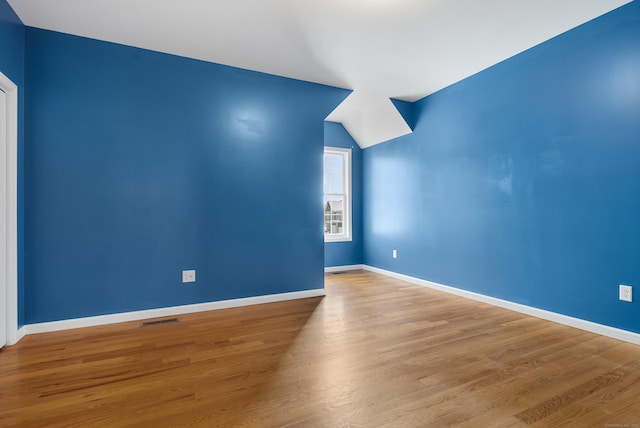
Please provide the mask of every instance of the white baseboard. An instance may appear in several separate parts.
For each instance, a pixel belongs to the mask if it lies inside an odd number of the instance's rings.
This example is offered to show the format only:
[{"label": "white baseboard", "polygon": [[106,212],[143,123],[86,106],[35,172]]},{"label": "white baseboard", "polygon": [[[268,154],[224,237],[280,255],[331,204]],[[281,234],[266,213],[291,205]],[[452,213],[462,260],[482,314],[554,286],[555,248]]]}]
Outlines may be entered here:
[{"label": "white baseboard", "polygon": [[252,297],[210,302],[162,308],[81,318],[25,325],[20,329],[22,335],[42,333],[123,322],[193,313],[260,304],[315,297],[326,295],[325,288]]},{"label": "white baseboard", "polygon": [[360,264],[355,264],[357,265],[349,265],[339,266],[325,267],[324,269],[325,273],[345,272],[347,271],[362,270],[364,265]]},{"label": "white baseboard", "polygon": [[[122,322],[170,316],[244,306],[320,296],[326,295],[325,289],[314,289],[302,291],[211,302],[106,315],[25,325],[17,331],[17,342],[26,335]],[[640,334],[556,313],[508,301],[417,278],[366,265],[351,265],[324,268],[326,273],[359,270],[366,270],[422,286],[456,295],[543,319],[624,341],[640,345]]]},{"label": "white baseboard", "polygon": [[500,307],[543,319],[616,339],[640,345],[640,334],[560,314],[500,299],[452,287],[394,272],[370,266],[364,264],[363,269],[369,271],[408,282],[417,285],[423,286],[467,298],[477,301]]},{"label": "white baseboard", "polygon": [[26,334],[26,327],[24,326],[16,330],[14,335],[8,340],[7,345],[13,345],[19,342]]}]

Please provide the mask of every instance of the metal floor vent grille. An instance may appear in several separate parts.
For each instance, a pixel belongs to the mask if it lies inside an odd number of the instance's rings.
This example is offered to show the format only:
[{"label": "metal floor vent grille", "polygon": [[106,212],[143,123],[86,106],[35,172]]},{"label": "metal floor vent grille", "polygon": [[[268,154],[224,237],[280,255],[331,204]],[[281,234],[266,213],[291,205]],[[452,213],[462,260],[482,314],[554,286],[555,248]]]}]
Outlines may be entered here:
[{"label": "metal floor vent grille", "polygon": [[339,272],[334,272],[331,274],[335,275],[338,275],[347,273],[347,271],[341,271]]},{"label": "metal floor vent grille", "polygon": [[170,319],[166,319],[149,321],[142,322],[139,327],[144,327],[162,324],[172,323],[179,322],[179,318],[168,318]]}]

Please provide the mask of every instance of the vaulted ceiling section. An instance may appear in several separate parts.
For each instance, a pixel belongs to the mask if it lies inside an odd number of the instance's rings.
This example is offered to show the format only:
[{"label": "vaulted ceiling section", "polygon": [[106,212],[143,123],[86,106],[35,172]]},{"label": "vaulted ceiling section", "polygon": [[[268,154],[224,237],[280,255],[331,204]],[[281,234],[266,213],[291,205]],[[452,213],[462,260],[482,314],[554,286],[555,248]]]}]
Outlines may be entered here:
[{"label": "vaulted ceiling section", "polygon": [[411,128],[392,100],[415,101],[527,49],[629,2],[625,0],[271,0],[236,0],[230,1],[176,0],[8,0],[25,25],[198,59],[293,78],[350,89],[353,93],[328,116],[327,120],[341,122],[361,147],[368,147],[411,132]]}]

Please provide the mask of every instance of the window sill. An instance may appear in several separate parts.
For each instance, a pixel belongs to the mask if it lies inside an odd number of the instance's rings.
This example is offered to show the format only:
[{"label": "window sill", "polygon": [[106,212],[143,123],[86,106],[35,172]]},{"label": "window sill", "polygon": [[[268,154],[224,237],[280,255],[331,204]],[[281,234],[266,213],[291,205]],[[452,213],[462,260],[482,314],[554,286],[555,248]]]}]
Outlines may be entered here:
[{"label": "window sill", "polygon": [[352,237],[336,237],[332,238],[325,238],[324,241],[325,243],[342,242],[350,242],[352,241]]}]

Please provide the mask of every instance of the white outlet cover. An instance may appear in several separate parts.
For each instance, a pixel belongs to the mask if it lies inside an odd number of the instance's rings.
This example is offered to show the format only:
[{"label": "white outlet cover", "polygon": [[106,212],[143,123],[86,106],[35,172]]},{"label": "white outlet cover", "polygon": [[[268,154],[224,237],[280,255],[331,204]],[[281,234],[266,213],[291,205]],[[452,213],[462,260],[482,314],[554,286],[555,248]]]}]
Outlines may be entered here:
[{"label": "white outlet cover", "polygon": [[196,282],[196,271],[194,270],[186,270],[182,271],[182,281],[183,283],[187,283]]},{"label": "white outlet cover", "polygon": [[394,249],[392,252],[392,256],[394,259],[397,258],[397,250]]},{"label": "white outlet cover", "polygon": [[632,302],[632,286],[622,285],[620,285],[619,292],[619,299],[623,301]]}]

